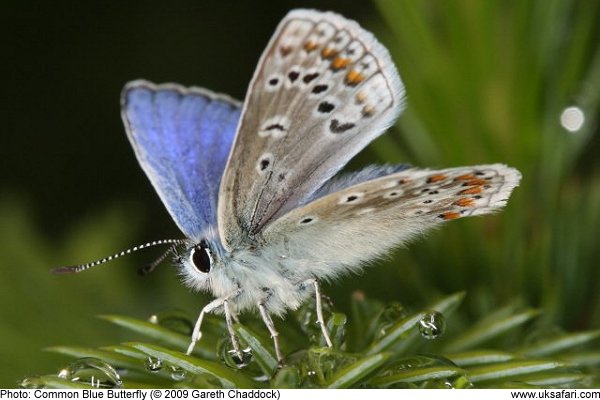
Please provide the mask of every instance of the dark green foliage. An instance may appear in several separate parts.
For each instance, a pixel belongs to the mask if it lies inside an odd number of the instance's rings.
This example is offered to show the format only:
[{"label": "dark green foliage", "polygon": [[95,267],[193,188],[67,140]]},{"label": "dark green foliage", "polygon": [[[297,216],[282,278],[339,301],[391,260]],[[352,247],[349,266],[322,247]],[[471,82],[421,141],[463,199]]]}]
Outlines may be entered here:
[{"label": "dark green foliage", "polygon": [[[283,348],[288,350],[285,365],[278,366],[265,328],[255,318],[234,326],[242,345],[252,354],[242,366],[231,358],[229,339],[222,331],[220,340],[205,334],[193,356],[183,354],[189,339],[181,333],[155,323],[125,317],[113,316],[103,318],[160,344],[133,342],[94,349],[75,347],[53,347],[48,350],[78,358],[75,366],[68,366],[56,375],[47,375],[26,380],[24,386],[36,385],[55,388],[91,385],[92,375],[96,384],[114,387],[119,378],[107,379],[106,375],[111,365],[120,375],[125,388],[143,387],[282,388],[288,387],[323,388],[369,387],[374,388],[479,388],[502,387],[592,387],[596,384],[600,362],[600,353],[593,357],[588,350],[600,335],[600,331],[546,335],[534,329],[525,341],[521,340],[537,314],[531,310],[522,311],[509,307],[474,324],[471,328],[463,329],[453,323],[457,308],[464,298],[464,294],[450,296],[428,306],[424,311],[410,312],[395,305],[386,307],[359,294],[353,297],[353,310],[363,310],[364,314],[347,320],[338,313],[331,313],[328,322],[329,329],[337,332],[335,348],[315,347],[321,339],[318,335],[309,336],[319,328],[306,309],[296,312],[281,336]],[[418,328],[421,321],[434,310],[448,320],[452,333],[445,335],[440,331],[437,338],[429,339]],[[292,326],[296,326],[308,336],[313,343],[307,347],[306,337],[295,338],[284,333]],[[218,325],[223,321],[211,316],[209,323]],[[211,349],[207,343],[219,343]],[[86,367],[83,372],[79,371],[83,363]],[[109,366],[103,365],[98,359],[105,361]]]}]

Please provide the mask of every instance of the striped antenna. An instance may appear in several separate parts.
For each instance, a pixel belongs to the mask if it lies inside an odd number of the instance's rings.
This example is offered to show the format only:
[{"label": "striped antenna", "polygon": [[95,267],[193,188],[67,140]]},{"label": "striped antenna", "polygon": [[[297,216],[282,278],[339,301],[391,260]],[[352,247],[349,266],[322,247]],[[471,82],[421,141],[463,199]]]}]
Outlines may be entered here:
[{"label": "striped antenna", "polygon": [[72,266],[66,266],[55,268],[50,271],[54,274],[69,274],[78,273],[108,262],[128,254],[150,247],[164,245],[172,245],[173,247],[185,243],[185,240],[181,239],[166,239],[164,240],[159,240],[146,243],[145,244],[136,246],[107,257],[89,263]]}]

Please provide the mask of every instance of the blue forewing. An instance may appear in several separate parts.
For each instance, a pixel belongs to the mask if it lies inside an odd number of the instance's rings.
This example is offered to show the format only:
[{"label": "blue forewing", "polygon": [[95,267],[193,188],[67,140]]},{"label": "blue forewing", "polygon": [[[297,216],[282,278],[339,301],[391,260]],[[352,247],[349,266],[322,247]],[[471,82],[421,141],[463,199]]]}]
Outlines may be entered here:
[{"label": "blue forewing", "polygon": [[209,229],[215,229],[217,224],[217,203],[220,182],[235,134],[240,115],[240,104],[231,98],[198,88],[186,88],[172,84],[157,85],[144,81],[129,82],[123,90],[121,99],[123,120],[125,124],[128,137],[131,142],[139,162],[170,214],[181,230],[189,238],[198,240],[205,236]]}]

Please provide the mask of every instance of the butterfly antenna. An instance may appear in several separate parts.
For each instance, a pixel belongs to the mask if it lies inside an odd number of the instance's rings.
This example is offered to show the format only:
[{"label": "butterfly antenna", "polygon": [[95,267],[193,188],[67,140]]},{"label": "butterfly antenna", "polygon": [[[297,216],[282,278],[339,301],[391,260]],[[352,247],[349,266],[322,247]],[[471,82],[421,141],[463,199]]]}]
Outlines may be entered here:
[{"label": "butterfly antenna", "polygon": [[172,245],[171,249],[163,254],[162,256],[150,265],[156,264],[151,270],[155,268],[159,263],[163,261],[170,252],[174,251],[176,246],[185,243],[185,240],[181,239],[166,239],[164,240],[157,240],[133,247],[110,256],[89,263],[71,266],[65,266],[52,269],[51,272],[55,274],[69,274],[78,273],[121,257],[125,255],[133,253],[146,248],[163,245]]},{"label": "butterfly antenna", "polygon": [[138,274],[142,276],[149,274],[154,271],[154,269],[164,261],[168,256],[172,254],[178,257],[177,250],[177,246],[182,243],[173,243],[171,247],[155,260],[153,262],[143,265],[138,268]]}]

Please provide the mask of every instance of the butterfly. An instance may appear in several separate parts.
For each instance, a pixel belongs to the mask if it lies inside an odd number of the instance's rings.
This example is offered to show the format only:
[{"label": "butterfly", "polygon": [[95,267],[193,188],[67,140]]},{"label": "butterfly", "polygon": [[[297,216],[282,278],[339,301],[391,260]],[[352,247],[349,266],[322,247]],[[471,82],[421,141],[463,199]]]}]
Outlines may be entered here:
[{"label": "butterfly", "polygon": [[216,298],[201,310],[193,331],[188,355],[201,336],[201,324],[206,313],[224,313],[233,349],[240,355],[240,347],[232,326],[240,312],[258,311],[272,337],[278,361],[283,359],[273,318],[297,308],[311,296],[315,296],[317,319],[327,346],[332,346],[322,313],[320,282],[361,270],[363,266],[416,236],[447,221],[467,216],[491,213],[503,207],[522,176],[517,170],[501,164],[482,165],[434,170],[414,168],[407,165],[369,166],[357,172],[341,172],[342,167],[355,155],[392,125],[404,108],[405,90],[387,49],[356,23],[334,13],[300,9],[289,12],[279,25],[259,61],[244,102],[200,88],[188,88],[175,84],[155,84],[141,80],[128,83],[122,93],[122,119],[139,163],[185,238],[152,242],[91,263],[57,269],[57,273],[78,272],[139,249],[160,244],[172,246],[148,270],[173,253],[185,283],[193,289],[211,292]]}]

